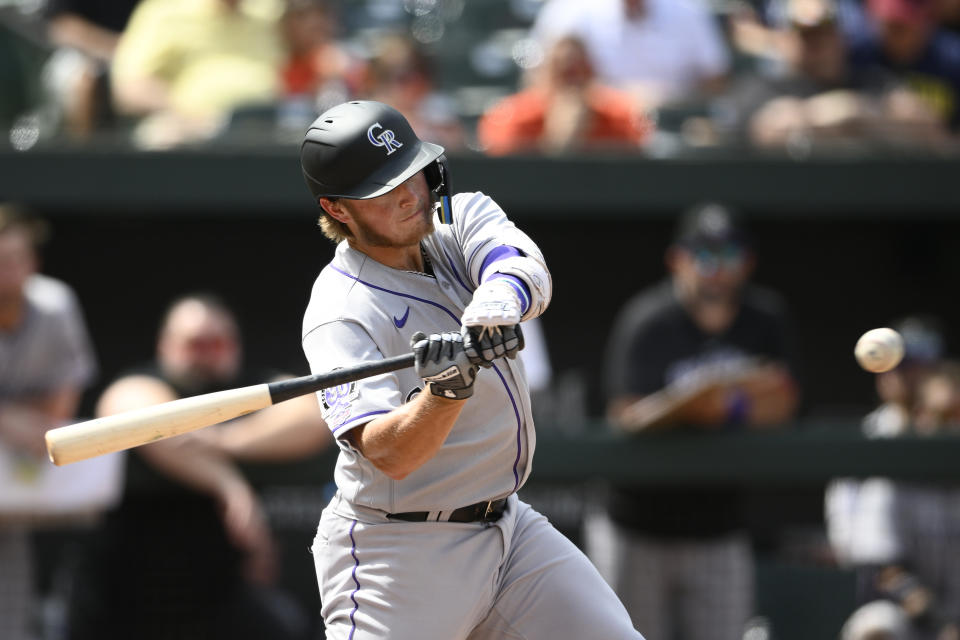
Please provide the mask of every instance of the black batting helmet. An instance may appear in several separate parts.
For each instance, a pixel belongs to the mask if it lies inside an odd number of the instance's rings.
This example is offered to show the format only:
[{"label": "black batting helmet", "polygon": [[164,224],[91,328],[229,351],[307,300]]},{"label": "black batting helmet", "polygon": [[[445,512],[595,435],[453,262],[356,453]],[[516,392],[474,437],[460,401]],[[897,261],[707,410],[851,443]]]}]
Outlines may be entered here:
[{"label": "black batting helmet", "polygon": [[430,189],[437,193],[441,203],[443,222],[449,222],[449,179],[442,147],[419,139],[404,116],[390,105],[374,101],[352,101],[329,108],[310,125],[301,147],[301,166],[307,185],[317,202],[321,197],[334,198],[367,199],[383,195],[401,184],[419,171],[424,169]]}]

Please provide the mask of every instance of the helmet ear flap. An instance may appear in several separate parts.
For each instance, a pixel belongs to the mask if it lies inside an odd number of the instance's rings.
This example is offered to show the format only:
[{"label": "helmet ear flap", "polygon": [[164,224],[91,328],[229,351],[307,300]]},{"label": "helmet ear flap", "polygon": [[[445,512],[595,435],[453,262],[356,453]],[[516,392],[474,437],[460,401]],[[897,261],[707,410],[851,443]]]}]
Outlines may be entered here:
[{"label": "helmet ear flap", "polygon": [[452,209],[450,201],[451,187],[449,172],[446,159],[444,155],[440,155],[436,160],[424,167],[424,173],[429,189],[437,194],[440,205],[440,212],[441,222],[445,224],[452,224]]}]

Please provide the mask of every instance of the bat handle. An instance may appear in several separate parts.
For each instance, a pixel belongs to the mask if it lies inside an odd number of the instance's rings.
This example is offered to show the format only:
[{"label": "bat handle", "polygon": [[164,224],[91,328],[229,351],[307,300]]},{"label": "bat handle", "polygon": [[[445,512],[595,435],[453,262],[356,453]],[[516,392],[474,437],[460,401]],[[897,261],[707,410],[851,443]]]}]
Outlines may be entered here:
[{"label": "bat handle", "polygon": [[269,383],[268,387],[272,403],[276,404],[305,394],[375,376],[411,367],[415,362],[415,353],[410,353],[333,371]]}]

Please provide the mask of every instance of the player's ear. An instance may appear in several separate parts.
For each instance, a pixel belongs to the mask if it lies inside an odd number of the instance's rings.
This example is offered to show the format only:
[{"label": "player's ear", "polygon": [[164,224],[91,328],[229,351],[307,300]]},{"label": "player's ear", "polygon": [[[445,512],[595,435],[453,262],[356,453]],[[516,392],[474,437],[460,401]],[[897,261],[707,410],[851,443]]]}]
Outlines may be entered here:
[{"label": "player's ear", "polygon": [[320,198],[318,202],[323,210],[329,215],[337,221],[346,224],[350,216],[343,204],[339,199]]}]

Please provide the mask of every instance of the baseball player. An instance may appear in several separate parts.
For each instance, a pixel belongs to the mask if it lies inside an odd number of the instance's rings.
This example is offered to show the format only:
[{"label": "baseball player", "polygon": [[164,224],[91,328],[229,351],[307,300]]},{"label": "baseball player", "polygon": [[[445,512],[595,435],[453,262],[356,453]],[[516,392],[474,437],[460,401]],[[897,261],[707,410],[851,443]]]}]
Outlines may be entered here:
[{"label": "baseball player", "polygon": [[[320,392],[323,414],[341,449],[334,477],[339,490],[322,515],[313,549],[328,639],[477,639],[640,638],[621,603],[583,554],[516,494],[530,473],[535,440],[524,370],[516,354],[523,345],[519,322],[540,315],[551,299],[551,278],[539,249],[488,196],[478,192],[452,195],[442,147],[419,140],[404,117],[389,105],[358,100],[332,107],[311,125],[300,150],[305,179],[322,212],[320,224],[325,234],[338,243],[335,256],[317,278],[304,319],[303,348],[313,371],[322,371],[415,351],[416,367]],[[435,207],[443,224],[434,226]]]}]

